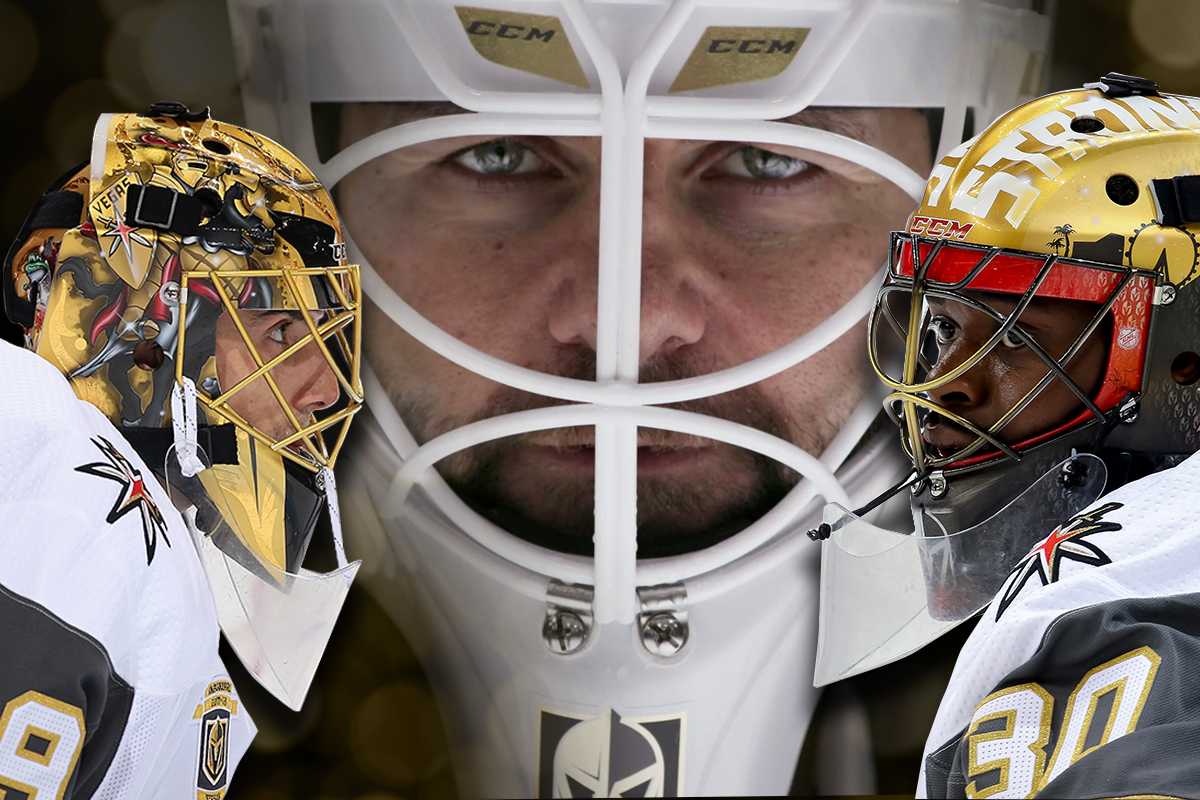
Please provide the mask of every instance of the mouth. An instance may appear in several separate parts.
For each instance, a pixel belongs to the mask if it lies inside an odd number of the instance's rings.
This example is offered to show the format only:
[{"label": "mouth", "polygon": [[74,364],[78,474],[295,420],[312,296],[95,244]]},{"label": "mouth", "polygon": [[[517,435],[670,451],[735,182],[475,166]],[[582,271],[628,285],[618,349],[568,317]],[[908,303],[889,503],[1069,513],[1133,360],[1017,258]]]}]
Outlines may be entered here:
[{"label": "mouth", "polygon": [[[658,431],[639,431],[637,454],[637,467],[639,476],[644,477],[700,463],[713,455],[715,442],[704,438]],[[562,468],[582,471],[593,472],[595,467],[595,449],[594,438],[590,431],[586,436],[572,436],[564,438],[561,434],[553,437],[539,437],[532,442],[533,448],[541,457]]]},{"label": "mouth", "polygon": [[953,455],[975,442],[978,437],[972,432],[960,425],[936,413],[931,413],[922,427],[922,439],[928,449],[935,453],[938,458],[945,458]]}]

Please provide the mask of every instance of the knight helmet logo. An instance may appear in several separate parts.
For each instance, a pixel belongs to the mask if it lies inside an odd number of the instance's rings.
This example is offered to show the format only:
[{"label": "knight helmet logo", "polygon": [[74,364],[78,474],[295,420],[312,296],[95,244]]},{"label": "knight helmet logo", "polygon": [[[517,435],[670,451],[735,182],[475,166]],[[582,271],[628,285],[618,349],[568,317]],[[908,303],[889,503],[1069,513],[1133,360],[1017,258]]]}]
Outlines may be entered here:
[{"label": "knight helmet logo", "polygon": [[196,794],[197,800],[222,800],[225,796],[228,784],[228,769],[230,723],[233,715],[237,714],[238,701],[234,697],[231,681],[222,679],[212,682],[207,688],[204,700],[197,708],[193,718],[202,721],[200,726]]},{"label": "knight helmet logo", "polygon": [[583,717],[542,708],[540,718],[539,739],[538,798],[557,798],[678,797],[682,786],[682,751],[684,715],[639,718],[623,717],[611,709],[597,716]]}]

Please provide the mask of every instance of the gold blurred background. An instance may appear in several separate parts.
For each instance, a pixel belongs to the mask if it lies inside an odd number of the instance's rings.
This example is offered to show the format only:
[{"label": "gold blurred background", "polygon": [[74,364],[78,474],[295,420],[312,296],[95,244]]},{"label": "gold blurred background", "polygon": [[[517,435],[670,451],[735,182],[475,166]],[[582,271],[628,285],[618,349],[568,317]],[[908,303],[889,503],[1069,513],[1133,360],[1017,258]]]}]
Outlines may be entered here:
[{"label": "gold blurred background", "polygon": [[[0,0],[0,137],[0,241],[8,245],[35,199],[57,176],[86,158],[94,120],[101,111],[144,111],[157,99],[181,100],[193,108],[212,107],[214,118],[242,123],[226,8],[221,0]],[[261,731],[228,793],[230,800],[392,800],[454,797],[454,788],[437,711],[412,652],[379,607],[361,590],[351,595],[305,709],[293,714],[258,691],[248,676],[234,677]],[[1200,0],[1059,0],[1049,90],[1076,87],[1114,70],[1153,79],[1166,91],[1200,96]],[[880,773],[880,792],[910,794],[916,777],[912,753],[896,753],[895,768]],[[908,716],[914,727],[911,737],[881,732],[880,750],[894,752],[898,741],[921,743],[930,721]],[[0,336],[17,342],[17,330],[0,320]],[[934,675],[929,691],[941,685]]]}]

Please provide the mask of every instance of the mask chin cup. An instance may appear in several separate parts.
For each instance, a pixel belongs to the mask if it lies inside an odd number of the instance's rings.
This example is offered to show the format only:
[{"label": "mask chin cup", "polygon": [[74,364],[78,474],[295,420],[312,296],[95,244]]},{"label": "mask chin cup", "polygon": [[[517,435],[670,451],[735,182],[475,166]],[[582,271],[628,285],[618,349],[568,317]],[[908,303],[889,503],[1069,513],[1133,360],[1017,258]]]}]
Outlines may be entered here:
[{"label": "mask chin cup", "polygon": [[819,630],[814,685],[818,687],[874,669],[915,652],[983,609],[1000,590],[1011,571],[1030,550],[1063,523],[1101,497],[1108,474],[1102,460],[1092,454],[1075,454],[1050,470],[996,514],[970,528],[950,534],[941,533],[933,522],[918,520],[918,533],[903,534],[875,527],[837,504],[826,505],[823,521],[831,526],[832,534],[822,542]]},{"label": "mask chin cup", "polygon": [[[291,709],[300,710],[352,582],[361,564],[358,560],[323,575],[298,566],[295,572],[284,570],[249,546],[256,531],[244,530],[246,512],[234,514],[231,502],[212,480],[200,480],[213,469],[209,468],[187,478],[173,447],[167,454],[165,473],[173,490],[182,493],[195,507],[187,515],[192,537],[214,598],[220,627],[239,659],[264,688]],[[197,455],[206,466],[212,464],[200,448]],[[283,506],[284,496],[280,493],[271,501]]]}]

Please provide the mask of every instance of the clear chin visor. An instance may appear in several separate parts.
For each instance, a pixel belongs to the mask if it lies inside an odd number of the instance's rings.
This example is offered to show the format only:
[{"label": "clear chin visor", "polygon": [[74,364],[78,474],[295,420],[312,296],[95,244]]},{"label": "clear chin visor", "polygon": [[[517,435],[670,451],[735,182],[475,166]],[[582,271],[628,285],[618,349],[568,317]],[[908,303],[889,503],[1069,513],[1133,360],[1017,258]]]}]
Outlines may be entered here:
[{"label": "clear chin visor", "polygon": [[835,503],[825,506],[824,521],[833,531],[822,543],[819,633],[814,685],[819,687],[873,669],[913,653],[983,609],[999,591],[1018,561],[1057,527],[1095,501],[1103,493],[1107,472],[1102,460],[1091,454],[1077,454],[1050,470],[999,512],[974,526],[948,535],[938,529],[936,518],[916,509],[917,533],[903,534],[875,527]]},{"label": "clear chin visor", "polygon": [[[166,459],[166,474],[172,488],[181,491],[194,506],[190,528],[214,598],[221,630],[245,666],[269,692],[294,711],[301,707],[352,582],[362,562],[347,563],[341,543],[340,527],[331,471],[322,471],[333,526],[338,569],[321,575],[300,566],[320,508],[320,494],[306,497],[301,483],[284,469],[281,457],[255,442],[242,440],[238,447],[254,447],[254,481],[236,480],[242,465],[214,464],[199,446],[181,460],[173,447]],[[263,470],[263,459],[280,461],[276,470]]]}]

